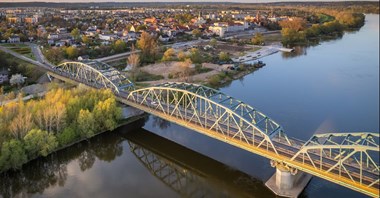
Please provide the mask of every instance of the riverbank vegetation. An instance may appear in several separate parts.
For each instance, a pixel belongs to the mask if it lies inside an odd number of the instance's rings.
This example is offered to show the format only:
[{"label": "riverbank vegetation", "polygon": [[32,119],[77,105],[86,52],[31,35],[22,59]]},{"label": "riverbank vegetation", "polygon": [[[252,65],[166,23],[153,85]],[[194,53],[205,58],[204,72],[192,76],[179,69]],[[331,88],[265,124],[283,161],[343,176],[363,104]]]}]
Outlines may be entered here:
[{"label": "riverbank vegetation", "polygon": [[0,108],[0,172],[10,169],[18,169],[26,162],[39,156],[45,156],[61,147],[63,147],[81,139],[94,136],[98,132],[115,129],[122,117],[121,108],[117,106],[116,99],[110,90],[102,90],[86,89],[82,87],[78,87],[70,90],[56,89],[49,92],[42,99],[25,102],[21,100],[17,102],[12,102]]},{"label": "riverbank vegetation", "polygon": [[295,18],[293,20],[282,21],[279,23],[282,28],[281,32],[282,36],[282,44],[285,46],[304,45],[311,41],[326,37],[333,37],[342,36],[345,30],[357,29],[364,25],[365,15],[360,13],[342,12],[338,13],[333,11],[328,10],[324,10],[325,13],[319,13],[317,22],[308,26],[306,25],[311,23],[304,19],[300,18]]}]

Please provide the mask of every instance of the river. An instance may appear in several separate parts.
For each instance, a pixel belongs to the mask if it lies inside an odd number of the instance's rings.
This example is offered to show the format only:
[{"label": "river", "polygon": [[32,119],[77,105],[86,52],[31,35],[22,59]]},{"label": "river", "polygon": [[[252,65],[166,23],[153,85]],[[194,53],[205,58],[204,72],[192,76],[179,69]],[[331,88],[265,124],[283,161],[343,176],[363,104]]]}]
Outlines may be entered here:
[{"label": "river", "polygon": [[[275,197],[265,186],[265,181],[271,177],[275,170],[271,167],[268,160],[155,117],[151,116],[147,120],[119,128],[115,132],[105,133],[44,158],[37,159],[24,166],[21,170],[0,175],[0,196],[64,197],[184,197],[192,195],[194,197]],[[379,132],[379,15],[367,15],[365,25],[358,31],[346,32],[342,38],[323,42],[316,46],[305,48],[300,48],[295,56],[278,53],[262,59],[266,66],[222,88],[221,91],[252,105],[282,125],[288,136],[306,140],[314,133],[364,131]],[[311,181],[300,197],[350,197],[366,197],[361,194],[313,176]]]}]

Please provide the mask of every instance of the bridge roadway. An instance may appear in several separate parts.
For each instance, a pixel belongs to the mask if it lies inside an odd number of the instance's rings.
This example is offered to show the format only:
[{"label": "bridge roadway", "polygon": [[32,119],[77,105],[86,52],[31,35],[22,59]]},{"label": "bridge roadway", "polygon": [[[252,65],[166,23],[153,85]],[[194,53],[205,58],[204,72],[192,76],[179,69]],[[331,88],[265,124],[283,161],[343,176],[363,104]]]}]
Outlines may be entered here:
[{"label": "bridge roadway", "polygon": [[[285,138],[278,137],[271,140],[276,147],[277,153],[267,144],[263,144],[263,137],[256,136],[248,141],[242,141],[241,137],[233,136],[239,130],[237,124],[221,125],[223,131],[208,130],[204,127],[210,127],[215,123],[216,119],[214,115],[210,114],[206,116],[204,114],[201,118],[205,120],[206,126],[202,126],[194,116],[190,116],[193,112],[180,107],[180,111],[174,111],[174,105],[160,104],[170,112],[174,112],[172,115],[168,115],[167,112],[160,111],[154,101],[148,98],[145,103],[139,104],[127,99],[130,92],[126,91],[122,91],[115,94],[118,100],[124,103],[180,125],[191,129],[197,132],[230,144],[248,151],[278,162],[282,162],[291,167],[296,169],[322,178],[360,192],[373,197],[378,197],[379,193],[379,181],[378,183],[379,174],[370,170],[371,166],[367,169],[346,161],[343,162],[347,169],[346,172],[338,165],[329,172],[325,171],[337,164],[337,160],[331,157],[324,156],[319,153],[313,152],[309,152],[311,159],[303,158],[299,156],[294,160],[290,160],[300,149],[306,142],[293,138],[288,138],[292,145],[288,145]],[[52,69],[50,74],[62,80],[85,84],[89,86],[86,81],[78,79],[73,80],[71,75]],[[94,87],[93,85],[90,87],[99,88],[104,88],[98,85]],[[261,144],[258,148],[252,145],[258,145]],[[347,174],[348,171],[351,175]],[[367,186],[372,184],[372,186]]]},{"label": "bridge roadway", "polygon": [[[273,143],[274,143],[279,155],[276,154],[273,149],[269,148],[270,153],[264,155],[259,151],[255,153],[273,160],[279,161],[281,160],[288,161],[291,166],[308,173],[315,175],[315,170],[311,171],[302,164],[302,158],[298,157],[296,162],[290,160],[299,150],[305,142],[294,138],[289,138],[293,145],[288,145],[285,138],[279,138],[277,139],[273,139]],[[241,144],[245,144],[244,148],[254,145],[259,145],[264,138],[258,137],[253,140],[248,139],[249,143],[242,141],[233,135],[240,130],[233,124],[229,126],[223,124],[223,126],[228,135],[222,134],[222,138],[218,133],[224,133],[222,132],[199,132],[211,137],[219,139],[219,140],[234,144],[235,140],[239,144],[238,147],[242,147]],[[182,114],[176,113],[174,114],[176,115],[166,119],[173,121],[174,117],[178,118],[185,115],[186,119],[180,119],[174,122],[189,128],[199,127],[203,129],[195,131],[204,131],[204,127],[200,126],[198,121],[193,117],[190,116],[194,113],[182,108],[181,110]],[[167,114],[157,110],[158,106],[154,104],[152,100],[148,99],[148,101],[142,105],[137,105],[132,102],[125,101],[125,103],[160,117],[168,117]],[[319,158],[322,157],[317,153],[312,153],[312,157],[315,159],[314,164],[318,167],[323,166],[322,170],[327,170],[337,163],[335,159],[322,156],[325,161],[320,162]],[[363,175],[362,179],[364,184],[370,184],[380,176],[367,169],[363,169]],[[348,171],[352,172],[352,176],[359,181],[360,177],[359,173],[361,168],[355,165],[357,164],[344,163],[350,168]],[[206,116],[202,116],[203,119],[207,121],[206,127],[210,127],[214,124],[216,120],[213,115],[210,114]],[[163,104],[165,109],[169,106],[169,112],[174,112],[174,105],[169,105]],[[263,153],[267,151],[267,145],[262,144],[261,147]],[[331,172],[339,176],[339,170],[337,167]],[[308,166],[313,166],[312,162],[306,158],[305,161]],[[121,97],[125,98],[129,93],[121,93]],[[349,177],[347,174],[341,173],[344,176]],[[378,188],[378,185],[374,187]],[[186,114],[190,115],[186,116]]]}]

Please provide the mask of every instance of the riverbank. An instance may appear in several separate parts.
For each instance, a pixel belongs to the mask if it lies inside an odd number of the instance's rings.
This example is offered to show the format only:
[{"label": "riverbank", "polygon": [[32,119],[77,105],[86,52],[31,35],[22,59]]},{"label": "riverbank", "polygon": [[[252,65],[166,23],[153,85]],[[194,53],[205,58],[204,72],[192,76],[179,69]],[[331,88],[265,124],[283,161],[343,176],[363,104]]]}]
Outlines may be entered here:
[{"label": "riverbank", "polygon": [[[32,157],[22,164],[22,166],[24,166],[33,161],[42,158],[46,158],[50,155],[59,151],[61,151],[68,148],[80,143],[84,141],[87,141],[93,138],[106,132],[112,132],[109,130],[105,130],[95,133],[89,137],[84,137],[74,141],[70,143],[59,147],[55,149],[46,156],[42,156],[40,155]],[[115,128],[116,129],[123,126],[134,123],[135,122],[139,120],[144,119],[148,116],[148,114],[144,112],[141,112],[141,113],[133,115],[131,114],[127,117],[123,118]],[[8,171],[12,171],[14,169],[9,169],[7,170],[0,170],[0,174],[2,174]]]}]

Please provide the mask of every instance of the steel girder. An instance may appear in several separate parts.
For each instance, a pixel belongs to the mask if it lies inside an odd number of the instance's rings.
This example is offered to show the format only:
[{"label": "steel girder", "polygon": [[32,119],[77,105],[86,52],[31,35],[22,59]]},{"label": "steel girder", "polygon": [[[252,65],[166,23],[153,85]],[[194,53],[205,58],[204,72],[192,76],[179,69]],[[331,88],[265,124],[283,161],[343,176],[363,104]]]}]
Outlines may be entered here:
[{"label": "steel girder", "polygon": [[125,76],[118,71],[107,64],[101,62],[95,61],[89,61],[85,62],[66,62],[59,65],[53,68],[58,74],[69,78],[95,88],[109,88],[116,93],[125,90],[130,91],[134,89],[133,83]]},{"label": "steel girder", "polygon": [[278,137],[282,135],[286,141],[287,139],[286,135],[278,124],[263,114],[252,107],[221,92],[204,86],[185,83],[167,83],[132,91],[128,96],[127,100],[150,110],[149,112],[153,114],[156,112],[180,119],[176,122],[185,126],[192,124],[200,127],[199,132],[206,133],[211,131],[222,135],[224,139],[235,139],[256,148],[262,148],[272,151],[277,154],[276,148],[270,139],[274,136]]},{"label": "steel girder", "polygon": [[129,142],[129,146],[131,151],[136,157],[152,174],[166,185],[179,194],[183,197],[215,197],[215,195],[206,188],[205,188],[208,184],[202,177],[197,175],[192,171],[187,169],[172,162],[149,150],[130,141]]},{"label": "steel girder", "polygon": [[363,132],[361,133],[330,133],[313,135],[292,158],[291,161],[295,161],[310,165],[315,169],[323,173],[330,173],[334,174],[338,177],[342,177],[347,178],[354,183],[361,185],[365,187],[379,189],[379,175],[380,167],[378,163],[379,161],[379,133],[371,133]]}]

